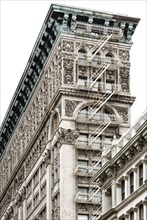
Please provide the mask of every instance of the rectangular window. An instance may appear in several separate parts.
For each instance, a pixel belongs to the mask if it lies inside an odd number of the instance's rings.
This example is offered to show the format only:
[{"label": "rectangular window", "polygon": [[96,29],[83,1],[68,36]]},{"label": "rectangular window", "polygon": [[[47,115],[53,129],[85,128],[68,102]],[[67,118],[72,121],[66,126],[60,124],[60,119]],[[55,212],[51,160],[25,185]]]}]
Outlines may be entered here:
[{"label": "rectangular window", "polygon": [[139,220],[144,220],[143,217],[143,207],[142,203],[139,207]]},{"label": "rectangular window", "polygon": [[27,197],[31,194],[32,190],[32,181],[30,181],[27,186],[26,188],[27,190],[26,189],[27,193]]},{"label": "rectangular window", "polygon": [[125,198],[125,181],[123,179],[121,185],[121,189],[122,193],[121,191],[122,199],[123,201]]},{"label": "rectangular window", "polygon": [[130,216],[130,220],[134,220],[134,213],[135,212],[131,211]]},{"label": "rectangular window", "polygon": [[39,180],[39,171],[38,169],[34,175],[33,180],[34,178],[34,187],[38,184]]},{"label": "rectangular window", "polygon": [[78,190],[79,191],[78,194],[78,199],[85,200],[89,199],[88,198],[88,188],[84,187],[79,187]]},{"label": "rectangular window", "polygon": [[27,206],[27,216],[29,216],[32,210],[32,203],[30,202]]},{"label": "rectangular window", "polygon": [[139,169],[139,185],[140,187],[143,183],[143,164],[140,164]]},{"label": "rectangular window", "polygon": [[86,172],[88,171],[88,161],[82,160],[78,160],[78,171],[79,171],[83,172],[81,171]]},{"label": "rectangular window", "polygon": [[39,194],[38,191],[34,197],[34,207],[36,207],[38,205],[39,201]]},{"label": "rectangular window", "polygon": [[133,171],[130,175],[130,195],[133,191],[134,193],[134,175]]},{"label": "rectangular window", "polygon": [[79,213],[78,218],[78,220],[89,220],[89,219],[88,215],[80,215]]}]

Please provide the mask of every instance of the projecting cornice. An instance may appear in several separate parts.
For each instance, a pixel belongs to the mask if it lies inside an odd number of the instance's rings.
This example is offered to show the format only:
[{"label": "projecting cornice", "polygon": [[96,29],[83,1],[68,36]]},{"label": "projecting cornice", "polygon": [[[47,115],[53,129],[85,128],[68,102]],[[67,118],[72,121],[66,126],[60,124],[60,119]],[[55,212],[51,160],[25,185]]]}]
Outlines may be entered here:
[{"label": "projecting cornice", "polygon": [[[57,5],[51,5],[34,46],[25,69],[20,81],[18,85],[1,126],[0,135],[0,157],[1,157],[13,133],[15,128],[18,123],[21,116],[25,110],[30,99],[37,85],[47,63],[48,59],[57,40],[59,35],[62,33],[77,35],[79,35],[78,30],[75,29],[80,25],[85,28],[84,37],[91,37],[91,32],[95,31],[100,29],[104,31],[107,29],[108,33],[117,33],[121,32],[122,36],[119,38],[117,38],[117,41],[129,44],[131,43],[131,38],[138,23],[140,19],[136,18],[108,13],[94,11],[76,8]],[[112,40],[116,40],[115,38]]]},{"label": "projecting cornice", "polygon": [[[93,181],[96,181],[99,185],[100,186],[104,186],[108,179],[110,179],[117,175],[121,170],[122,173],[124,168],[125,170],[125,164],[129,164],[133,159],[133,158],[138,157],[144,153],[145,152],[146,154],[147,138],[147,122],[146,118],[147,116],[147,112],[145,113],[143,117],[139,119],[139,121],[133,126],[136,127],[137,127],[136,133],[128,142],[125,146],[121,146],[121,150],[109,161],[97,172],[93,178]],[[143,123],[139,128],[137,123],[140,123],[141,125],[141,120],[145,121]],[[113,147],[116,145],[118,148],[120,144],[119,142],[115,144],[111,147]],[[122,137],[120,141],[125,141],[125,138],[129,138],[124,136],[125,137]],[[130,135],[129,132],[128,135]],[[146,158],[147,156],[147,155],[145,156]]]}]

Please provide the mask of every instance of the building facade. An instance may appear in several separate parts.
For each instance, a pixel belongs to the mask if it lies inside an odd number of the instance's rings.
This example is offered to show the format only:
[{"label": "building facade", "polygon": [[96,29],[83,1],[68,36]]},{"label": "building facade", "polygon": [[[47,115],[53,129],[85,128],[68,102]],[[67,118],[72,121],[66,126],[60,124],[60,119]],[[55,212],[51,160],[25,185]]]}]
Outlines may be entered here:
[{"label": "building facade", "polygon": [[102,156],[107,158],[110,153],[111,155],[111,159],[105,163],[99,172],[94,176],[93,180],[97,182],[102,191],[102,210],[101,214],[100,219],[111,220],[117,219],[120,220],[147,220],[147,112],[145,112],[133,126],[117,141],[114,141],[110,149]]},{"label": "building facade", "polygon": [[76,8],[65,7],[58,5],[51,5],[42,27],[22,77],[11,102],[6,116],[2,124],[0,134],[1,171],[0,182],[0,218],[4,220],[8,219],[29,220],[75,220],[97,220],[102,212],[103,196],[101,188],[93,181],[93,177],[101,167],[111,159],[111,154],[104,156],[109,149],[113,141],[119,139],[130,126],[130,108],[135,99],[130,93],[130,51],[132,44],[131,38],[140,19]]}]

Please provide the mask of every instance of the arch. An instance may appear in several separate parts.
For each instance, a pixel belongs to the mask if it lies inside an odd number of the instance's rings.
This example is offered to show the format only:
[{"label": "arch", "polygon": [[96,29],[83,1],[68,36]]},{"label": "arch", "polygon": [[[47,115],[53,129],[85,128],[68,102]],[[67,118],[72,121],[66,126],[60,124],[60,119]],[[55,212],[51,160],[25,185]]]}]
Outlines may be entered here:
[{"label": "arch", "polygon": [[85,48],[81,47],[78,51],[78,53],[82,53],[87,54],[87,50]]},{"label": "arch", "polygon": [[109,51],[110,52],[108,52],[104,55],[107,57],[114,58],[114,54],[113,53]]},{"label": "arch", "polygon": [[[96,102],[97,101],[90,101],[88,102],[86,101],[78,105],[76,109],[74,110],[73,117],[76,118],[81,111],[89,107],[90,106],[94,105]],[[120,115],[118,113],[114,107],[113,107],[109,104],[104,104],[103,109],[103,113],[109,114],[113,114],[116,118],[117,121],[119,122],[121,119]]]}]

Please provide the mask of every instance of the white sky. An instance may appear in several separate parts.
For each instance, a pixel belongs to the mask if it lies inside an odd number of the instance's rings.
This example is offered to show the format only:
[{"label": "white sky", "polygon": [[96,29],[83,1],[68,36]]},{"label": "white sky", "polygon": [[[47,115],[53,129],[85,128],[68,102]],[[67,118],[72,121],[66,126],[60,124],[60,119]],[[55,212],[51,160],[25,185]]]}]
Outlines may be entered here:
[{"label": "white sky", "polygon": [[83,7],[89,9],[99,10],[122,14],[126,14],[130,16],[137,17],[141,18],[141,19],[133,37],[133,44],[131,52],[131,89],[132,95],[137,97],[135,102],[132,108],[132,123],[145,111],[147,104],[147,93],[146,86],[147,82],[146,73],[146,58],[147,21],[146,23],[147,5],[146,0],[130,1],[104,1],[91,1],[93,0],[85,1],[84,0],[78,1],[74,1],[70,0],[66,1],[61,0],[59,1],[20,1],[12,1],[2,0],[1,3],[1,73],[1,82],[0,87],[1,91],[0,102],[1,100],[0,117],[0,124],[4,117],[16,88],[24,70],[31,52],[44,20],[51,3],[58,3],[71,6],[79,7]]}]

